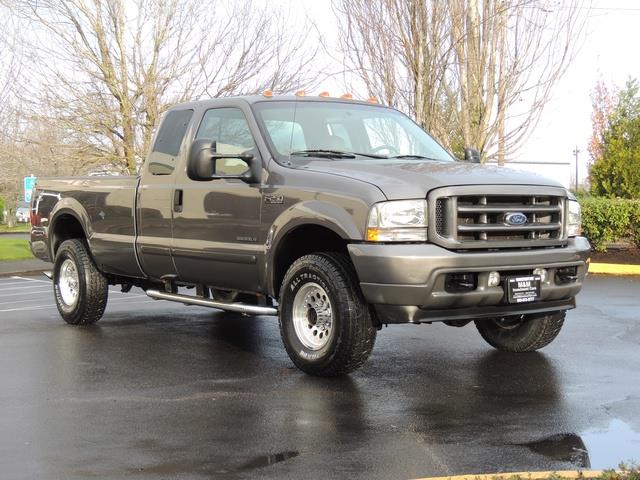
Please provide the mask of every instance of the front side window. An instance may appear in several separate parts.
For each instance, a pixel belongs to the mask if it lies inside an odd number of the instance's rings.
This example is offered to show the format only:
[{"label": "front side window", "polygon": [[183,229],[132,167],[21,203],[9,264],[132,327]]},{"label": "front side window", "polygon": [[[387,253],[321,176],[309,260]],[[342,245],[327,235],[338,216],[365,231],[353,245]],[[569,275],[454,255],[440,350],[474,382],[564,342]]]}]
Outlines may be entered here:
[{"label": "front side window", "polygon": [[275,150],[276,156],[283,157],[292,162],[304,156],[323,155],[337,152],[345,154],[335,159],[345,158],[367,160],[376,159],[423,160],[449,162],[454,161],[451,155],[421,128],[406,116],[398,111],[382,106],[340,102],[286,101],[267,101],[255,103],[256,116],[263,125],[271,144]]},{"label": "front side window", "polygon": [[[245,116],[239,108],[218,108],[208,110],[204,116],[196,134],[196,140],[201,139],[216,141],[216,152],[225,154],[255,153],[256,146]],[[244,173],[248,168],[246,163],[238,159],[229,158],[216,160],[216,172],[223,175],[238,175]]]}]

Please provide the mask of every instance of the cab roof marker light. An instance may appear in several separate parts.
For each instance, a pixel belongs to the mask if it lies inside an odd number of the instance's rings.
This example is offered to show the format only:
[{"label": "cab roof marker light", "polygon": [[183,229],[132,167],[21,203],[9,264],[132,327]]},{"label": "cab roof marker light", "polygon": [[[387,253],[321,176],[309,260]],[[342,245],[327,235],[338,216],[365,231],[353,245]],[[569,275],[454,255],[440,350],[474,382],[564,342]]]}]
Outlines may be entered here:
[{"label": "cab roof marker light", "polygon": [[375,104],[379,103],[377,97],[375,96],[371,96],[368,98],[368,102],[371,103],[375,103]]},{"label": "cab roof marker light", "polygon": [[329,97],[330,95],[331,94],[327,91],[323,91],[319,93],[319,97]]},{"label": "cab roof marker light", "polygon": [[353,99],[353,95],[350,93],[345,93],[339,98],[343,99],[347,99],[349,100]]},{"label": "cab roof marker light", "polygon": [[273,91],[270,89],[266,89],[268,90],[263,91],[263,96],[268,98],[273,97]]},{"label": "cab roof marker light", "polygon": [[302,97],[304,97],[306,94],[307,93],[303,90],[298,90],[295,94],[295,96]]}]

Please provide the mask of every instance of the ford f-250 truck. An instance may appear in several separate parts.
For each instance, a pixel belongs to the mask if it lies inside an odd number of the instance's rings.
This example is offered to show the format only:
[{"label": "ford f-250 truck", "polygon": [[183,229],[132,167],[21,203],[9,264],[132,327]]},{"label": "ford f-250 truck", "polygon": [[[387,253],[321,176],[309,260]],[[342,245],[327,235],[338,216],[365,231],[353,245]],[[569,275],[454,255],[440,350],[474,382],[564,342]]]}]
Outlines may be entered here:
[{"label": "ford f-250 truck", "polygon": [[54,262],[52,275],[55,299],[60,314],[69,324],[84,325],[99,321],[106,307],[109,284],[140,287],[153,298],[256,315],[277,315],[283,342],[294,364],[308,374],[326,376],[345,374],[361,366],[372,350],[377,332],[383,324],[441,322],[458,328],[473,321],[483,338],[495,348],[514,352],[533,351],[550,343],[558,334],[587,273],[590,245],[580,234],[580,209],[574,197],[557,182],[533,174],[476,164],[472,149],[466,162],[455,159],[412,120],[396,110],[373,103],[345,99],[258,96],[208,100],[175,106],[165,114],[139,176],[38,179],[32,202],[31,249],[38,258]]}]

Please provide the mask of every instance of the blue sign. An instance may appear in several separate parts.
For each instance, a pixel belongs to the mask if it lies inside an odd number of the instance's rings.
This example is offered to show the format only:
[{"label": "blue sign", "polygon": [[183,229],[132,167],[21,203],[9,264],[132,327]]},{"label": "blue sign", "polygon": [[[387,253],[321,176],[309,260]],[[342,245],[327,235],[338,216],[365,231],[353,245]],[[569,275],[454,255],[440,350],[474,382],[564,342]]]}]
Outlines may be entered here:
[{"label": "blue sign", "polygon": [[36,178],[37,177],[31,176],[29,177],[24,177],[24,201],[28,203],[30,203],[31,202],[32,192],[35,186]]}]

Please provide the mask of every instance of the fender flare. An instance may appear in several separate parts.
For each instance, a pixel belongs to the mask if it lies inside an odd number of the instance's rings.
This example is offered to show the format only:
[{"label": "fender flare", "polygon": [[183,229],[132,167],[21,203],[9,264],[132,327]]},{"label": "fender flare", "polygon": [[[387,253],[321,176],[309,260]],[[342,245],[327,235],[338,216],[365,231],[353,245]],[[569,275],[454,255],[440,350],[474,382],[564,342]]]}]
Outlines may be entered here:
[{"label": "fender flare", "polygon": [[346,210],[334,204],[315,200],[310,200],[295,204],[279,215],[272,224],[268,233],[265,247],[264,278],[267,292],[272,295],[276,290],[274,283],[276,258],[281,245],[288,235],[298,227],[307,226],[316,226],[325,228],[331,231],[344,240],[362,240],[364,224],[359,228],[354,221],[353,215]]},{"label": "fender flare", "polygon": [[75,199],[70,197],[66,197],[58,201],[51,212],[48,228],[49,238],[49,247],[51,258],[55,259],[54,245],[52,235],[60,218],[65,215],[69,215],[77,220],[84,233],[86,240],[90,247],[91,238],[93,233],[89,216],[82,204]]}]

